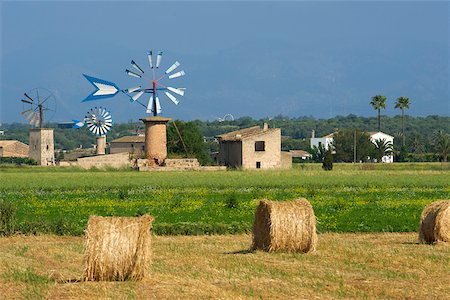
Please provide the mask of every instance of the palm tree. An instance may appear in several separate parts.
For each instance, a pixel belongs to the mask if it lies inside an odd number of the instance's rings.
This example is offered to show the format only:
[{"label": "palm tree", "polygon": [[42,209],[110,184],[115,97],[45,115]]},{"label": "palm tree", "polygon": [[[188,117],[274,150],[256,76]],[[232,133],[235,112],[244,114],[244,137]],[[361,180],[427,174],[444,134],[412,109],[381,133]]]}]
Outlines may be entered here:
[{"label": "palm tree", "polygon": [[432,140],[431,142],[434,149],[442,158],[443,160],[441,161],[446,162],[447,162],[447,157],[450,151],[450,135],[445,132],[441,130],[439,130],[432,136]]},{"label": "palm tree", "polygon": [[402,97],[397,98],[397,100],[395,104],[395,108],[400,108],[402,111],[402,146],[405,146],[405,142],[404,123],[404,110],[405,108],[409,109],[410,107],[410,99],[407,97],[402,96]]},{"label": "palm tree", "polygon": [[381,131],[380,120],[380,112],[381,108],[385,109],[386,107],[385,103],[386,101],[386,97],[382,95],[377,95],[371,98],[372,101],[370,103],[372,106],[374,110],[378,110],[378,131]]},{"label": "palm tree", "polygon": [[384,139],[379,139],[374,141],[373,142],[374,146],[374,150],[373,155],[377,162],[382,162],[382,158],[385,156],[389,156],[392,154],[393,150],[393,146],[391,142]]}]

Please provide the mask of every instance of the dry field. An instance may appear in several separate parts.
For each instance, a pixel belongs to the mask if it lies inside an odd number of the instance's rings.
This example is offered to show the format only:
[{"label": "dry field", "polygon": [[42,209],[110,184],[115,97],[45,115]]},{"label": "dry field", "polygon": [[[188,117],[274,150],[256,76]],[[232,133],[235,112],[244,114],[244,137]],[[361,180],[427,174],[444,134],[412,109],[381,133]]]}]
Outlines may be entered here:
[{"label": "dry field", "polygon": [[140,282],[78,282],[83,270],[83,239],[79,237],[33,236],[17,236],[0,238],[0,298],[7,299],[203,299],[249,299],[253,298],[276,299],[332,299],[336,298],[357,299],[397,299],[401,298],[420,299],[450,299],[450,244],[440,244],[433,246],[416,244],[417,235],[413,233],[341,234],[330,233],[319,235],[319,243],[315,254],[303,254],[248,252],[251,241],[251,235],[152,237],[152,263],[149,277]]}]

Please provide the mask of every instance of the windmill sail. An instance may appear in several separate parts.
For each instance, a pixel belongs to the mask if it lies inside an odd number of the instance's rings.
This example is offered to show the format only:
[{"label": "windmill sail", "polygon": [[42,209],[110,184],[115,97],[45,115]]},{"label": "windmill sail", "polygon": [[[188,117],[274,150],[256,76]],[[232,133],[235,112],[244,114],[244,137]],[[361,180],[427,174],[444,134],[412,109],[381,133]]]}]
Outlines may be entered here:
[{"label": "windmill sail", "polygon": [[169,76],[169,79],[177,78],[185,75],[185,72],[184,71],[180,71],[178,72],[173,74]]},{"label": "windmill sail", "polygon": [[166,96],[176,105],[178,105],[179,101],[177,100],[175,96],[174,96],[168,92],[165,92]]},{"label": "windmill sail", "polygon": [[133,60],[132,59],[131,63],[133,67],[137,70],[142,73],[144,73],[143,69]]},{"label": "windmill sail", "polygon": [[175,70],[179,65],[180,67],[180,63],[177,61],[165,71],[166,74],[170,73]]},{"label": "windmill sail", "polygon": [[160,51],[159,51],[157,55],[156,68],[159,68],[161,61],[162,57],[162,53],[164,52]]}]

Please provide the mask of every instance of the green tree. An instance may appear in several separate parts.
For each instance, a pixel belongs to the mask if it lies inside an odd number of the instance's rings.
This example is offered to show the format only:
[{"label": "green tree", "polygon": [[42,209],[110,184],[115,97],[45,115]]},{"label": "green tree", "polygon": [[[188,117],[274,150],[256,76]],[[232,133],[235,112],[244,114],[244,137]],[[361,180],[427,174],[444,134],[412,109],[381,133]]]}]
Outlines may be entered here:
[{"label": "green tree", "polygon": [[[194,122],[185,122],[177,120],[169,123],[167,130],[167,148],[169,153],[175,154],[184,157],[193,157],[197,158],[202,165],[211,163],[211,159],[208,152],[208,145],[204,141],[203,137],[201,133]],[[180,136],[177,131],[177,127],[180,134]]]},{"label": "green tree", "polygon": [[373,109],[378,111],[378,131],[381,131],[380,118],[380,112],[381,108],[385,109],[386,107],[386,103],[385,105],[386,99],[386,97],[382,95],[377,95],[371,98],[372,101],[369,103],[372,105]]},{"label": "green tree", "polygon": [[333,156],[332,151],[333,150],[329,149],[325,152],[325,155],[322,167],[324,169],[322,170],[331,171],[333,167]]},{"label": "green tree", "polygon": [[410,99],[407,97],[402,96],[402,97],[397,98],[397,100],[395,104],[395,108],[400,108],[402,111],[402,146],[405,146],[405,141],[404,122],[404,112],[405,108],[409,109],[410,107]]},{"label": "green tree", "polygon": [[447,158],[450,151],[450,139],[449,134],[441,130],[439,130],[433,134],[431,144],[434,150],[441,158],[443,162],[447,162]]},{"label": "green tree", "polygon": [[378,162],[382,162],[382,159],[384,156],[391,155],[393,151],[393,146],[391,142],[384,139],[378,139],[373,142],[374,147],[373,154],[373,158],[375,158]]},{"label": "green tree", "polygon": [[[336,152],[335,157],[335,161],[353,162],[356,154],[356,161],[367,161],[368,157],[372,156],[373,150],[373,144],[370,139],[370,135],[366,133],[359,130],[349,129],[345,129],[343,130],[339,130],[333,137],[333,141],[332,146]],[[356,146],[356,152],[355,149],[355,144]]]},{"label": "green tree", "polygon": [[313,146],[310,150],[309,152],[311,153],[311,160],[314,162],[323,162],[324,160],[326,150],[323,144],[319,144],[319,146]]}]

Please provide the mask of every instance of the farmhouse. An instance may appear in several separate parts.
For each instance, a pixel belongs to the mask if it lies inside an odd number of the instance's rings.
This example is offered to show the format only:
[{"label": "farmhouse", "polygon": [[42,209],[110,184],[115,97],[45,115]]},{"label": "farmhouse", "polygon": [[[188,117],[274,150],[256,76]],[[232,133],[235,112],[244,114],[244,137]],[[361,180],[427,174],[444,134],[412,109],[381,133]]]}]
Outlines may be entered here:
[{"label": "farmhouse", "polygon": [[[332,133],[320,138],[311,137],[310,144],[311,148],[315,147],[319,147],[322,145],[324,146],[325,150],[327,150],[332,147],[334,133]],[[378,140],[385,140],[385,142],[389,142],[393,144],[394,137],[385,133],[381,132],[367,132],[370,136],[370,140],[374,143]],[[382,162],[387,163],[392,163],[393,161],[393,155],[391,154],[392,155],[387,155],[382,157]]]},{"label": "farmhouse", "polygon": [[109,142],[110,146],[110,152],[111,154],[127,152],[128,153],[135,157],[143,157],[145,154],[145,136],[138,135],[136,136],[125,136],[114,140]]},{"label": "farmhouse", "polygon": [[0,140],[0,157],[28,157],[29,153],[29,146],[17,140]]},{"label": "farmhouse", "polygon": [[303,150],[289,150],[289,151],[291,154],[292,158],[298,158],[302,160],[305,160],[311,158],[312,155],[308,152]]},{"label": "farmhouse", "polygon": [[217,156],[218,163],[229,167],[241,167],[245,169],[260,169],[283,168],[288,168],[292,166],[292,158],[290,153],[281,151],[281,129],[277,128],[268,128],[266,122],[262,128],[256,126],[235,131],[217,136],[219,143],[219,152]]}]

